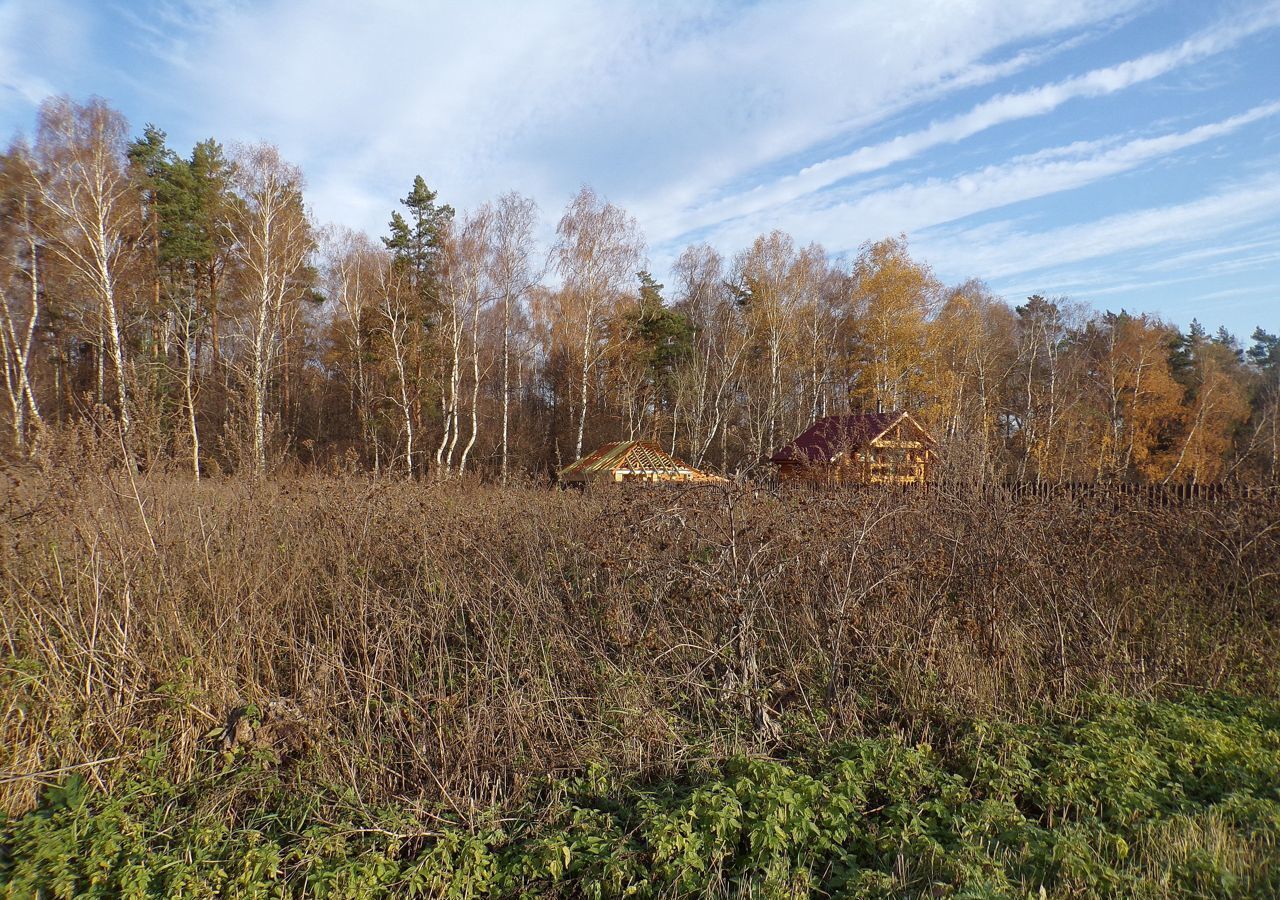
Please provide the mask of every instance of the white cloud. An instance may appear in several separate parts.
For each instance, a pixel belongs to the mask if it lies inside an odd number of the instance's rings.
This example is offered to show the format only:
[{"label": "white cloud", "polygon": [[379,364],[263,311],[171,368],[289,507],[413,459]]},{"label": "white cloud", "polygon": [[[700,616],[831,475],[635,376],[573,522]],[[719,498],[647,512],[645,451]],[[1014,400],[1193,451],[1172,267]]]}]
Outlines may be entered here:
[{"label": "white cloud", "polygon": [[[1220,282],[1224,276],[1264,269],[1277,260],[1273,254],[1266,257],[1235,260],[1228,266],[1216,266],[1187,270],[1178,276],[1156,279],[1131,277],[1132,273],[1127,266],[1108,265],[1093,265],[1083,270],[1066,269],[1059,272],[1045,272],[1033,282],[1038,285],[1052,284],[1051,293],[1088,298],[1091,302],[1117,296],[1150,295],[1153,291],[1209,280]],[[1016,298],[1045,290],[1041,287],[1027,288],[1016,284],[1010,292]]]},{"label": "white cloud", "polygon": [[757,212],[769,210],[852,177],[872,172],[909,159],[937,146],[955,143],[998,125],[1050,113],[1068,101],[1112,94],[1227,50],[1253,34],[1280,26],[1280,5],[1274,4],[1258,9],[1244,19],[1216,25],[1168,49],[1029,90],[1002,94],[978,104],[963,114],[939,120],[924,128],[808,165],[791,175],[786,175],[764,185],[687,210],[671,210],[663,222],[669,230],[687,231]]},{"label": "white cloud", "polygon": [[64,4],[58,0],[42,3],[31,0],[0,0],[0,113],[29,111],[54,91],[54,85],[37,70],[64,59],[72,46],[79,44],[77,29],[63,18],[65,14]]},{"label": "white cloud", "polygon": [[848,250],[850,236],[882,235],[903,232],[911,233],[1007,205],[1084,186],[1214,139],[1225,137],[1250,124],[1280,114],[1280,102],[1261,105],[1231,118],[1179,132],[1121,142],[1115,140],[1080,142],[1036,152],[950,178],[932,178],[888,188],[867,191],[858,187],[829,191],[751,216],[735,220],[713,231],[711,241],[720,246],[743,246],[756,234],[775,226],[791,233],[801,241],[816,241],[835,251]]},{"label": "white cloud", "polygon": [[1216,192],[1187,202],[1133,211],[1079,224],[1036,232],[1011,221],[923,237],[913,246],[937,264],[944,276],[957,280],[974,271],[1000,273],[989,280],[994,290],[1014,303],[1034,293],[1055,296],[1066,295],[1101,308],[1153,312],[1183,327],[1193,318],[1215,325],[1222,324],[1242,338],[1260,324],[1274,331],[1280,324],[1276,287],[1280,280],[1280,217],[1275,212],[1280,195],[1280,179],[1269,175],[1219,188]]},{"label": "white cloud", "polygon": [[1176,256],[1160,257],[1141,263],[1136,269],[1143,272],[1156,272],[1173,270],[1195,266],[1215,266],[1214,260],[1227,255],[1235,256],[1244,253],[1249,253],[1260,249],[1280,251],[1280,225],[1271,227],[1251,228],[1247,238],[1234,241],[1227,245],[1200,247],[1193,249],[1180,249]]},{"label": "white cloud", "polygon": [[[363,216],[375,200],[384,209],[418,171],[450,201],[467,206],[513,187],[534,195],[552,213],[583,180],[630,208],[659,240],[668,235],[660,216],[717,192],[741,177],[884,118],[912,103],[1009,74],[1030,61],[1026,54],[991,61],[1002,50],[1112,20],[1142,1],[976,0],[959,16],[950,0],[768,2],[746,7],[713,0],[674,5],[560,2],[467,5],[281,0],[222,12],[186,37],[183,105],[200,110],[202,127],[226,138],[272,138],[308,170],[320,214],[380,228],[385,211],[373,223]],[[368,194],[368,202],[353,197],[352,183]],[[157,100],[179,88],[158,85]]]},{"label": "white cloud", "polygon": [[[1280,208],[1280,175],[1268,174],[1192,201],[1131,211],[1093,221],[1034,232],[1023,231],[1011,223],[1000,223],[934,235],[923,235],[916,245],[938,268],[951,272],[979,273],[989,279],[1079,285],[1080,269],[1052,272],[1048,270],[1158,247],[1167,258],[1185,246],[1196,252],[1204,241],[1242,233],[1260,223],[1273,223]],[[1271,254],[1263,254],[1259,261],[1266,263]]]}]

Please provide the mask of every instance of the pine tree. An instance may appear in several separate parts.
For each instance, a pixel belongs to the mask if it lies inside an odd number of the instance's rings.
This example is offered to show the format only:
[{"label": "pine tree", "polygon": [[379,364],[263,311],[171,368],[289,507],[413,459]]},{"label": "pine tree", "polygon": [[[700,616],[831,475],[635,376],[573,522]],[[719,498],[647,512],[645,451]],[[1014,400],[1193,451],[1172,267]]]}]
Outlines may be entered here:
[{"label": "pine tree", "polygon": [[632,315],[628,330],[632,339],[641,346],[652,383],[656,386],[665,386],[680,363],[688,357],[692,349],[693,329],[685,315],[666,306],[661,293],[664,286],[656,281],[648,271],[638,272],[640,283],[638,308]]},{"label": "pine tree", "polygon": [[1253,343],[1246,352],[1248,359],[1258,370],[1274,379],[1280,378],[1280,336],[1269,333],[1257,326],[1251,337]]},{"label": "pine tree", "polygon": [[418,175],[414,180],[411,190],[400,202],[410,212],[408,221],[398,210],[393,211],[389,226],[390,236],[382,238],[384,245],[392,252],[398,264],[407,266],[412,270],[414,287],[421,296],[428,298],[434,293],[432,283],[437,274],[438,264],[447,232],[455,212],[451,205],[436,205],[437,193],[428,188],[422,176]]},{"label": "pine tree", "polygon": [[1170,369],[1175,378],[1185,385],[1191,377],[1197,357],[1201,350],[1210,341],[1207,330],[1194,318],[1185,334],[1177,333],[1171,342],[1169,360]]}]

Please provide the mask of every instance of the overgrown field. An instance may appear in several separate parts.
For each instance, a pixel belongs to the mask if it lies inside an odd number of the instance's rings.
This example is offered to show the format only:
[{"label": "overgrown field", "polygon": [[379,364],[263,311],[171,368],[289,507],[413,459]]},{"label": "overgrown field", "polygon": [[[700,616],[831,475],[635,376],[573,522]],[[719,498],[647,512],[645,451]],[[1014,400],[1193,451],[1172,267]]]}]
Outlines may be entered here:
[{"label": "overgrown field", "polygon": [[1148,510],[1110,503],[992,501],[935,492],[783,496],[738,487],[576,494],[538,488],[318,478],[202,482],[52,472],[10,478],[0,508],[0,803],[10,816],[0,877],[18,897],[34,882],[75,895],[99,872],[106,897],[150,879],[151,896],[297,893],[484,893],[657,894],[941,893],[1049,895],[1275,893],[1280,672],[1280,527],[1274,505],[1252,504]]}]

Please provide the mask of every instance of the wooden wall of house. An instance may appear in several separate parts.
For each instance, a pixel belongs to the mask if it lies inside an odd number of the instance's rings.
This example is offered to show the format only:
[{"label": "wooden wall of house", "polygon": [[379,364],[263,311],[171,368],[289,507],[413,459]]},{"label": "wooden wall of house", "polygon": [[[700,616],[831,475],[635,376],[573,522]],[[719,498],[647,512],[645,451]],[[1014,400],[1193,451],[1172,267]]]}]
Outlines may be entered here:
[{"label": "wooden wall of house", "polygon": [[[868,448],[870,450],[857,454],[854,460],[834,463],[814,464],[783,463],[778,465],[777,475],[779,482],[803,480],[826,484],[920,483],[927,480],[930,468],[927,449]],[[898,453],[921,457],[917,459],[893,461],[890,456]],[[877,468],[892,465],[892,470]]]}]

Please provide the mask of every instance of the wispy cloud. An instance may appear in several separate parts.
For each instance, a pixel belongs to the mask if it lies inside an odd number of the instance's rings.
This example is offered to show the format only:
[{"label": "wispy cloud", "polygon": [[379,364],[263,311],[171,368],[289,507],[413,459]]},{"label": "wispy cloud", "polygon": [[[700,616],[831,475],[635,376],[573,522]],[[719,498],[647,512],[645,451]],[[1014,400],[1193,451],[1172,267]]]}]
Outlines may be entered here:
[{"label": "wispy cloud", "polygon": [[19,109],[25,112],[55,91],[56,87],[40,69],[65,60],[68,54],[76,51],[80,44],[78,31],[72,20],[66,20],[64,4],[58,0],[41,3],[28,0],[0,0],[0,113]]},{"label": "wispy cloud", "polygon": [[222,22],[242,5],[238,0],[157,0],[144,7],[126,0],[118,0],[110,5],[111,11],[128,25],[132,33],[133,48],[150,55],[177,71],[190,71],[192,64],[190,57],[194,46],[215,32]]},{"label": "wispy cloud", "polygon": [[1273,220],[1280,205],[1280,175],[1268,174],[1188,202],[1139,209],[1073,225],[1037,231],[1025,231],[1016,224],[1007,222],[920,236],[919,245],[937,265],[953,270],[973,272],[994,280],[1011,279],[1072,285],[1072,273],[1048,270],[1152,248],[1163,248],[1169,256],[1182,247],[1198,245],[1208,240],[1249,231],[1252,226]]},{"label": "wispy cloud", "polygon": [[714,243],[741,246],[762,230],[775,226],[791,232],[804,241],[815,240],[836,251],[849,250],[849,236],[914,232],[1026,200],[1078,188],[1218,138],[1226,137],[1247,126],[1280,113],[1280,102],[1261,105],[1233,117],[1184,131],[1122,141],[1114,139],[1082,142],[1042,150],[948,178],[931,178],[867,192],[858,186],[822,193],[754,216],[738,219],[710,232]]},{"label": "wispy cloud", "polygon": [[[452,200],[466,206],[515,186],[554,210],[585,180],[635,211],[657,241],[669,232],[659,219],[753,172],[874,123],[917,102],[1007,75],[1029,64],[1025,45],[1113,20],[1142,1],[979,0],[957,17],[950,4],[931,0],[853,4],[837,0],[739,5],[715,0],[672,5],[586,3],[578,0],[466,7],[382,3],[360,6],[334,0],[281,0],[225,12],[214,29],[199,29],[185,47],[184,93],[231,137],[263,135],[280,143],[310,171],[317,206],[325,216],[348,217],[403,191],[402,182],[421,171]],[[352,195],[353,182],[370,196],[368,203]]]},{"label": "wispy cloud", "polygon": [[1230,49],[1249,36],[1280,26],[1280,5],[1274,4],[1257,10],[1241,20],[1216,25],[1168,49],[1035,88],[996,96],[978,104],[963,114],[933,122],[928,127],[805,166],[795,174],[785,175],[771,182],[688,210],[673,210],[664,219],[660,231],[688,231],[776,207],[858,175],[875,172],[942,145],[956,143],[1001,124],[1048,114],[1069,101],[1115,93]]}]

